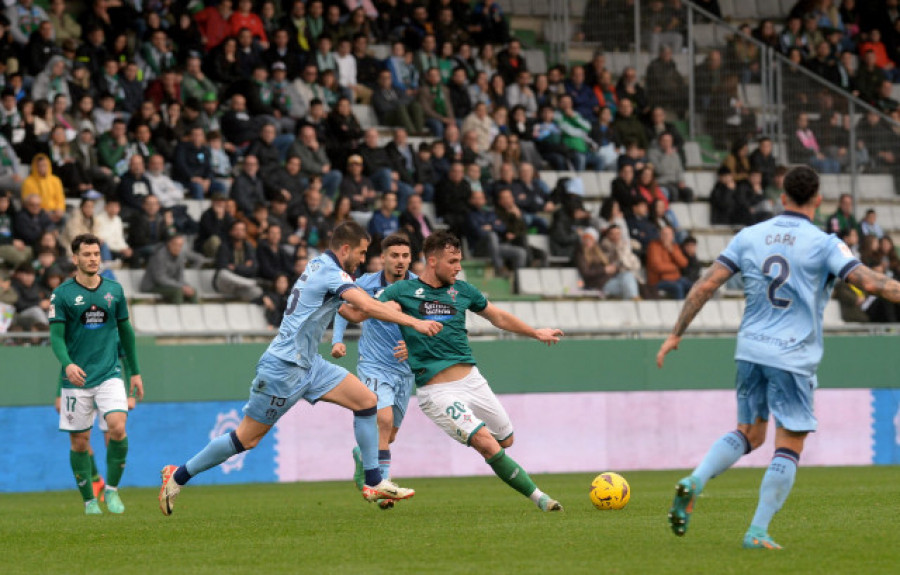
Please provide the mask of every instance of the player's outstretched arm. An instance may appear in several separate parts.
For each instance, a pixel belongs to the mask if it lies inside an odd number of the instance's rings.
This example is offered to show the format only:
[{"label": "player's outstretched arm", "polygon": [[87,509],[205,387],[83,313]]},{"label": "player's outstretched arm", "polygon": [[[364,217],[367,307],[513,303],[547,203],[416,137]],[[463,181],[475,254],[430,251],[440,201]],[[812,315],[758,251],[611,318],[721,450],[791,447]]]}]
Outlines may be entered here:
[{"label": "player's outstretched arm", "polygon": [[876,295],[895,303],[900,303],[900,282],[892,279],[864,265],[859,265],[850,272],[846,278],[848,283],[871,294]]},{"label": "player's outstretched arm", "polygon": [[701,278],[693,285],[687,296],[672,332],[662,344],[656,357],[657,366],[661,368],[665,357],[668,353],[677,349],[682,336],[698,313],[709,299],[713,296],[717,289],[723,285],[733,274],[731,270],[715,261],[705,272]]},{"label": "player's outstretched arm", "polygon": [[143,400],[144,394],[143,383],[137,358],[135,338],[134,330],[128,319],[126,319],[118,322],[118,331],[120,340],[125,354],[125,358],[132,374],[130,380],[130,392],[134,394],[137,400]]},{"label": "player's outstretched arm", "polygon": [[376,319],[410,327],[423,334],[430,336],[434,336],[442,330],[443,326],[440,322],[416,319],[398,310],[396,306],[389,303],[384,303],[374,299],[361,289],[348,289],[341,294],[342,298],[369,317]]},{"label": "player's outstretched arm", "polygon": [[541,342],[550,345],[558,343],[563,334],[562,330],[554,328],[533,328],[516,316],[488,302],[487,308],[477,313],[492,323],[497,328],[514,333],[536,339]]}]

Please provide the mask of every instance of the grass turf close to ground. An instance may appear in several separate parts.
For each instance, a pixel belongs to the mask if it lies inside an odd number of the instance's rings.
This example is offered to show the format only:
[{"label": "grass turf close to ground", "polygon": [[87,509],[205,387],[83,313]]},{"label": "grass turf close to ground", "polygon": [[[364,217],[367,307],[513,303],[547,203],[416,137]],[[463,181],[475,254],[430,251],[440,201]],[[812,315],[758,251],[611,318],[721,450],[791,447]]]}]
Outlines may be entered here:
[{"label": "grass turf close to ground", "polygon": [[593,474],[535,476],[538,485],[565,505],[564,513],[543,513],[494,477],[400,480],[399,484],[416,488],[418,495],[387,512],[364,502],[351,482],[187,487],[177,499],[174,515],[165,518],[158,510],[155,490],[123,488],[122,497],[127,509],[123,516],[85,517],[75,488],[66,492],[0,495],[0,536],[3,573],[344,573],[499,573],[611,574],[624,573],[896,573],[900,555],[900,468],[800,468],[792,495],[771,526],[771,535],[786,548],[781,552],[743,550],[740,542],[756,507],[758,485],[764,470],[735,469],[712,481],[698,501],[687,535],[678,539],[668,529],[666,516],[676,482],[685,472],[624,472],[632,488],[632,500],[623,511],[595,511],[587,495]]}]

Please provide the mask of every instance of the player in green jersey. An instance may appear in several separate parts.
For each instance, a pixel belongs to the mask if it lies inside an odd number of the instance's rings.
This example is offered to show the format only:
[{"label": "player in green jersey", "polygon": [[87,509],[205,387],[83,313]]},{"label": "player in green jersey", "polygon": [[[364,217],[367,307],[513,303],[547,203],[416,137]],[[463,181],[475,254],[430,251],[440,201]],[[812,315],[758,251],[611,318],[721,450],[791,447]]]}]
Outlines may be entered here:
[{"label": "player in green jersey", "polygon": [[[91,480],[94,497],[99,499],[100,502],[104,501],[104,494],[106,485],[105,481],[100,473],[96,463],[94,450],[90,445],[88,451],[89,452],[91,467]],[[54,406],[58,414],[61,412],[61,391],[65,376],[62,372],[58,378],[58,382]],[[125,380],[129,381],[132,374],[126,361],[124,351],[119,344],[118,349],[119,358],[122,368],[125,373]],[[101,417],[98,420],[98,426],[104,437],[104,445],[108,446],[110,438],[108,429],[105,418]],[[136,407],[136,398],[133,392],[128,395],[128,408],[129,412]]]},{"label": "player in green jersey", "polygon": [[77,485],[85,503],[85,514],[102,514],[92,489],[89,441],[95,410],[106,419],[110,437],[107,452],[108,473],[104,496],[108,510],[114,513],[124,513],[124,506],[118,493],[118,485],[124,469],[128,448],[126,429],[128,404],[126,391],[119,366],[118,347],[120,341],[132,374],[129,385],[138,400],[143,399],[143,384],[136,356],[134,332],[129,320],[125,297],[121,285],[98,275],[101,260],[99,238],[90,234],[76,236],[71,245],[76,272],[75,277],[61,284],[52,294],[49,315],[51,326],[51,347],[61,364],[64,378],[61,393],[60,430],[70,432],[70,462]]},{"label": "player in green jersey", "polygon": [[[505,483],[530,499],[543,511],[562,511],[560,503],[541,491],[520,465],[507,455],[504,449],[513,444],[513,426],[505,410],[478,369],[469,344],[466,328],[466,309],[479,314],[500,329],[533,338],[548,345],[557,343],[564,332],[551,328],[535,329],[513,315],[489,303],[483,294],[473,286],[455,278],[461,269],[461,252],[459,239],[447,232],[441,231],[429,236],[424,243],[425,269],[418,279],[399,281],[385,288],[379,297],[383,301],[394,301],[406,313],[417,319],[437,321],[443,323],[443,330],[433,338],[424,338],[401,326],[401,330],[407,345],[410,366],[415,377],[419,405],[423,413],[455,440],[474,448]],[[364,314],[348,309],[353,321],[365,318]]]}]

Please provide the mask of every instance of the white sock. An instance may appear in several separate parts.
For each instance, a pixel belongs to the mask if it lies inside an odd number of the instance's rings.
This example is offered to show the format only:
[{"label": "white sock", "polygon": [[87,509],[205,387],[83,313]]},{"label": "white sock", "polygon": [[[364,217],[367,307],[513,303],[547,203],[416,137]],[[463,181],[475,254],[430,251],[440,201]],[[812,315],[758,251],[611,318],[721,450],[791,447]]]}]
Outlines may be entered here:
[{"label": "white sock", "polygon": [[538,488],[536,488],[533,493],[529,496],[530,500],[533,502],[537,505],[539,504],[540,498],[545,494]]},{"label": "white sock", "polygon": [[106,490],[111,491],[116,491],[118,490],[117,487],[109,486],[111,485],[106,485],[105,488]]}]

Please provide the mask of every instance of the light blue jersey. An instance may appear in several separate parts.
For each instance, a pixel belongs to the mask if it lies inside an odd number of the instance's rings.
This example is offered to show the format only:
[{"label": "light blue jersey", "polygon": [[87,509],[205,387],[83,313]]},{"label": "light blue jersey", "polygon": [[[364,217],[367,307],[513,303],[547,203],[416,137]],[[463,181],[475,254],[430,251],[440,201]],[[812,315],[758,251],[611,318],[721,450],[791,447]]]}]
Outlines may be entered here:
[{"label": "light blue jersey", "polygon": [[[362,331],[358,346],[359,356],[358,362],[360,370],[368,371],[372,368],[382,371],[386,370],[401,375],[411,374],[411,370],[407,361],[399,362],[394,356],[394,349],[403,337],[397,324],[373,319],[368,319],[361,324]],[[376,299],[388,285],[384,272],[364,274],[355,284]],[[343,317],[339,316],[335,319],[333,331],[332,345],[343,342],[343,338],[348,322]],[[407,272],[405,279],[416,279],[417,275]]]},{"label": "light blue jersey", "polygon": [[336,257],[330,250],[309,261],[305,270],[292,288],[279,332],[269,346],[266,353],[306,370],[310,369],[313,361],[318,354],[318,348],[324,333],[343,301],[340,296],[347,290],[356,288],[351,276],[344,271]]},{"label": "light blue jersey", "polygon": [[786,212],[776,217],[744,229],[735,236],[716,261],[743,277],[746,307],[737,338],[736,359],[813,377],[823,354],[822,324],[824,308],[830,297],[836,276],[844,279],[860,263],[845,244],[835,236],[824,233],[804,216],[795,212]]}]

